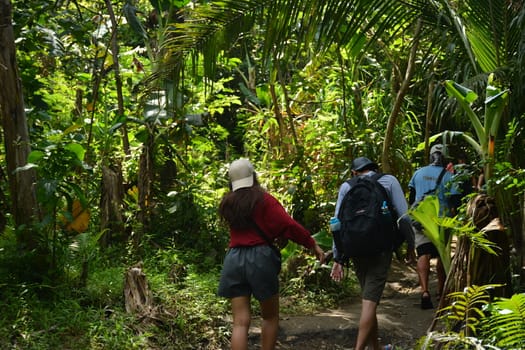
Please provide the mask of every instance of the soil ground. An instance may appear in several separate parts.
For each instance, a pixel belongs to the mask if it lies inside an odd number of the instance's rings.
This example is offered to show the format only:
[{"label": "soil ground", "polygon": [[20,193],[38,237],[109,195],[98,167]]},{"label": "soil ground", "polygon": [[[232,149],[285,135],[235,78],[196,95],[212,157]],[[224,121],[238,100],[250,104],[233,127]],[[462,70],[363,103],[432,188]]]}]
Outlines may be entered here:
[{"label": "soil ground", "polygon": [[[418,339],[426,334],[433,320],[435,309],[425,310],[420,309],[420,294],[417,274],[414,267],[405,264],[394,259],[388,281],[381,301],[378,310],[379,335],[381,344],[393,344],[396,349],[414,349]],[[361,303],[359,297],[350,303],[337,309],[327,310],[311,315],[299,316],[293,316],[281,315],[279,336],[277,349],[292,349],[296,350],[307,349],[321,350],[326,349],[353,349],[357,334]],[[258,320],[254,320],[250,335],[251,348],[258,348],[260,329]],[[431,290],[435,292],[435,271],[432,271],[429,281]],[[433,304],[438,304],[433,295]]]}]

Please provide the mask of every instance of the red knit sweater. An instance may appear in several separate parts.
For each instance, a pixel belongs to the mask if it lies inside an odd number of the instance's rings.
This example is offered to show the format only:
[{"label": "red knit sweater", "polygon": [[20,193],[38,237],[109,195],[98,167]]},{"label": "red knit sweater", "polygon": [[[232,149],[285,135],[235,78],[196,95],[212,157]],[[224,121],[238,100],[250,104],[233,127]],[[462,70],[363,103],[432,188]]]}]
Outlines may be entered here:
[{"label": "red knit sweater", "polygon": [[[270,239],[277,237],[283,237],[302,245],[307,248],[312,249],[315,245],[315,241],[307,230],[292,218],[285,210],[278,200],[268,193],[264,193],[264,201],[255,208],[253,218],[257,224]],[[268,244],[257,232],[255,229],[230,229],[230,247],[249,246]]]}]

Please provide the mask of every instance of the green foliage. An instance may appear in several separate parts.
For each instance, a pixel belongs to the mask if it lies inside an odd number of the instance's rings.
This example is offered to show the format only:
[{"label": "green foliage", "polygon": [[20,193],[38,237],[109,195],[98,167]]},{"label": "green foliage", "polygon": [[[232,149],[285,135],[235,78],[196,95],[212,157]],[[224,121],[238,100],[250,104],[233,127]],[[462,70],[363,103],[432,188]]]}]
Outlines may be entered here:
[{"label": "green foliage", "polygon": [[[71,212],[74,199],[80,200],[83,207],[87,207],[87,201],[83,191],[76,183],[71,181],[74,176],[74,172],[80,170],[87,170],[84,162],[85,149],[79,144],[74,142],[68,143],[64,143],[59,140],[57,143],[51,143],[42,150],[34,150],[30,153],[28,158],[29,166],[35,166],[41,182],[37,183],[37,195],[40,202],[45,210],[47,215],[55,215],[59,209],[61,204]],[[57,218],[52,216],[51,221],[54,222]],[[59,201],[65,199],[63,203]]]},{"label": "green foliage", "polygon": [[39,178],[36,184],[36,196],[42,210],[41,221],[35,226],[35,234],[40,237],[38,250],[44,253],[49,251],[49,276],[44,276],[52,280],[61,277],[68,245],[71,237],[75,231],[71,228],[71,224],[77,219],[82,212],[86,213],[81,229],[77,227],[77,231],[85,230],[89,219],[88,208],[89,203],[85,192],[74,179],[79,179],[75,174],[89,169],[84,162],[85,149],[78,143],[73,141],[69,142],[69,133],[50,135],[47,141],[48,145],[44,149],[34,150],[29,154],[27,167],[35,167]]},{"label": "green foliage", "polygon": [[133,348],[129,345],[139,342],[144,337],[135,334],[130,326],[132,319],[117,310],[110,310],[110,313],[98,306],[94,307],[84,304],[85,300],[82,295],[67,286],[61,286],[60,293],[44,301],[35,294],[36,286],[13,285],[8,288],[1,286],[0,291],[2,298],[2,317],[0,317],[0,347],[7,349],[26,349],[75,348],[79,349],[106,348],[124,349]]},{"label": "green foliage", "polygon": [[488,307],[489,317],[484,322],[484,326],[481,331],[485,338],[491,343],[501,348],[522,348],[525,344],[525,293],[515,294],[509,299],[505,298],[497,300]]},{"label": "green foliage", "polygon": [[118,314],[113,314],[106,318],[102,318],[91,323],[88,333],[89,344],[85,348],[94,349],[106,349],[108,348],[121,350],[130,349],[143,349],[149,346],[148,339],[148,333],[137,334],[136,330],[134,328],[134,316],[117,313]]},{"label": "green foliage", "polygon": [[[0,294],[12,293],[13,297],[2,298],[13,307],[6,308],[0,323],[2,339],[15,339],[16,343],[28,349],[45,349],[51,347],[63,347],[74,343],[78,349],[127,349],[153,347],[185,349],[188,345],[219,349],[224,348],[230,336],[231,324],[229,317],[230,307],[226,299],[217,298],[216,293],[220,265],[204,256],[199,245],[177,249],[147,249],[144,264],[144,269],[154,296],[154,302],[162,312],[156,322],[143,322],[135,316],[125,314],[123,307],[123,275],[129,259],[120,248],[103,251],[94,248],[98,234],[86,233],[77,237],[68,267],[71,278],[63,285],[57,286],[48,293],[49,302],[42,302],[31,287],[26,287],[24,293],[19,293],[19,287],[0,284]],[[330,267],[318,265],[313,257],[298,249],[294,257],[304,257],[296,264],[295,277],[282,278],[282,296],[283,311],[294,313],[311,313],[321,307],[338,305],[342,298],[348,298],[357,294],[355,277],[347,279],[341,284],[334,283],[329,279]],[[77,284],[78,271],[85,260],[90,262],[90,273],[85,286]],[[316,236],[324,247],[329,246],[329,238],[326,234]],[[257,317],[258,304],[254,304],[254,312]],[[199,244],[211,244],[207,241]]]},{"label": "green foliage", "polygon": [[161,305],[165,313],[158,316],[163,318],[163,324],[151,324],[146,330],[151,333],[150,342],[156,346],[163,348],[185,349],[200,345],[209,344],[210,348],[221,348],[229,336],[229,323],[225,316],[230,309],[226,299],[219,299],[216,295],[219,272],[217,265],[195,264],[188,262],[196,258],[192,255],[198,253],[187,249],[160,249],[144,261],[144,269],[150,283],[150,288],[154,295],[155,304]]},{"label": "green foliage", "polygon": [[81,266],[85,266],[86,271],[82,271],[81,274],[87,278],[87,265],[94,259],[98,256],[99,252],[99,241],[102,236],[105,232],[103,231],[96,233],[89,232],[83,232],[77,235],[72,241],[69,247],[71,252],[71,256],[77,259]]},{"label": "green foliage", "polygon": [[283,265],[283,269],[281,273],[281,304],[282,312],[288,314],[309,314],[325,308],[336,307],[358,296],[359,292],[357,277],[352,273],[352,269],[348,269],[345,273],[346,277],[340,282],[335,282],[330,278],[331,265],[321,265],[312,257],[303,253],[290,256]]},{"label": "green foliage", "polygon": [[[40,264],[65,274],[52,285],[20,286],[14,272],[25,269],[30,256],[17,254],[15,228],[9,227],[0,237],[0,290],[7,306],[0,321],[0,344],[6,348],[14,344],[23,348],[146,348],[149,341],[160,347],[198,345],[223,348],[229,331],[226,302],[215,297],[218,269],[228,242],[227,229],[219,224],[215,209],[227,187],[226,164],[237,155],[253,159],[263,184],[282,201],[291,214],[313,233],[324,249],[331,249],[331,240],[325,229],[333,211],[338,185],[348,177],[348,162],[358,154],[380,160],[384,129],[406,60],[407,47],[412,41],[410,24],[418,15],[434,25],[425,32],[432,39],[437,31],[446,47],[435,47],[433,39],[418,54],[421,69],[402,108],[403,118],[395,131],[393,168],[401,180],[412,170],[408,157],[423,135],[428,76],[469,76],[469,69],[462,67],[457,38],[451,38],[449,25],[462,16],[446,18],[444,2],[398,1],[244,1],[190,2],[182,22],[175,12],[190,1],[140,1],[113,3],[119,27],[114,28],[103,2],[54,2],[33,0],[16,2],[14,9],[17,55],[25,95],[33,150],[28,167],[38,166],[38,193],[44,216],[37,231],[44,254]],[[320,266],[297,245],[289,244],[283,252],[287,267],[283,270],[283,303],[288,311],[313,310],[320,305],[336,305],[342,298],[356,294],[354,275],[340,285],[330,281],[328,266]],[[126,191],[122,211],[130,241],[143,228],[138,220],[142,167],[151,160],[151,192],[146,200],[150,225],[139,248],[109,242],[117,247],[98,249],[101,168],[109,164],[123,167],[122,184]],[[145,326],[121,310],[123,272],[134,260],[142,258],[158,304],[169,308],[171,320]],[[468,1],[457,9],[476,15],[467,20],[481,31],[457,30],[471,37],[470,57],[479,56],[482,69],[499,67],[491,61],[501,41],[490,42],[487,38],[500,32],[486,29],[493,21],[484,21],[484,5]],[[64,230],[62,219],[73,219],[72,205],[77,199],[93,213],[89,230],[79,235]],[[444,230],[455,226],[469,234],[475,244],[490,248],[489,242],[452,220],[431,221],[435,238],[445,244]],[[509,165],[513,172],[501,176],[502,184],[521,193],[520,172]],[[115,29],[123,93],[119,95],[111,40]],[[520,129],[516,123],[506,143],[520,145]],[[502,101],[507,96],[491,90],[488,103]],[[42,297],[64,299],[64,303],[39,304]],[[140,158],[150,146],[153,159]],[[503,6],[490,17],[501,20]],[[514,46],[519,35],[508,36]],[[488,110],[486,121],[498,121],[490,115]],[[123,136],[130,141],[127,151]],[[521,28],[515,18],[514,29]]]},{"label": "green foliage", "polygon": [[485,285],[483,286],[470,286],[462,292],[450,293],[449,297],[453,300],[452,304],[440,310],[440,318],[445,320],[447,329],[442,332],[431,332],[418,343],[421,349],[438,347],[446,349],[462,349],[466,348],[487,349],[515,349],[522,348],[525,343],[524,331],[525,327],[524,321],[525,317],[525,294],[516,294],[509,298],[498,298],[494,300],[491,297],[491,291],[495,288],[501,287],[501,285]]},{"label": "green foliage", "polygon": [[[283,268],[280,275],[281,287],[281,303],[283,308],[283,312],[292,314],[297,313],[311,313],[322,308],[331,307],[335,307],[356,296],[359,294],[357,278],[350,267],[345,273],[346,277],[340,282],[335,282],[330,278],[331,269],[331,265],[320,265],[319,261],[294,242],[288,242],[285,248],[281,251],[283,259]],[[332,248],[332,239],[330,234],[326,230],[322,230],[313,236],[323,250],[328,251]]]},{"label": "green foliage", "polygon": [[435,196],[426,196],[417,206],[409,210],[410,215],[420,223],[424,228],[423,232],[432,242],[437,248],[446,272],[449,272],[451,261],[451,238],[454,234],[458,237],[467,237],[474,247],[481,249],[491,254],[496,254],[497,247],[493,243],[486,239],[484,233],[476,230],[472,223],[468,221],[464,222],[458,218],[444,217],[440,215],[440,207],[438,198]]},{"label": "green foliage", "polygon": [[[476,139],[464,133],[459,133],[474,149],[478,154],[484,167],[484,173],[485,179],[490,185],[489,181],[492,175],[494,164],[496,160],[496,140],[505,108],[508,104],[509,97],[509,93],[508,89],[502,88],[500,81],[499,83],[492,73],[487,79],[485,103],[485,113],[483,118],[478,117],[475,110],[471,105],[477,98],[477,94],[461,85],[449,80],[445,81],[445,85],[447,93],[456,99],[463,109],[471,123],[476,135]],[[448,132],[443,132],[443,140],[447,141]],[[492,188],[488,187],[488,192],[491,196],[494,193]]]},{"label": "green foliage", "polygon": [[475,335],[480,323],[480,320],[483,316],[483,307],[490,302],[490,296],[487,292],[488,289],[499,287],[497,285],[488,285],[480,287],[474,286],[467,287],[465,291],[452,293],[448,295],[453,301],[450,306],[446,307],[441,311],[445,313],[445,317],[450,329],[459,329],[458,333],[465,336],[473,334]]},{"label": "green foliage", "polygon": [[112,267],[108,267],[104,269],[94,269],[88,279],[86,287],[86,297],[90,303],[94,303],[97,307],[102,308],[108,306],[118,305],[122,299],[123,293],[123,284],[124,268],[119,266]]}]

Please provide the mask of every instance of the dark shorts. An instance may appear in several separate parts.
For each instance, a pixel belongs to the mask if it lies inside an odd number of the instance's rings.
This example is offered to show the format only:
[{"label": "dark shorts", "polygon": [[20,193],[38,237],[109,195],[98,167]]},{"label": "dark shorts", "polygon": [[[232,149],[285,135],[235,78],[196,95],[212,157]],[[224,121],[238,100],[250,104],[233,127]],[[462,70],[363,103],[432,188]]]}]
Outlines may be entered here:
[{"label": "dark shorts", "polygon": [[218,290],[218,295],[223,297],[230,298],[253,295],[258,301],[263,301],[271,297],[279,292],[279,274],[281,266],[280,259],[271,247],[266,245],[261,245],[252,247],[239,247],[231,248],[227,253],[225,257],[220,279]]},{"label": "dark shorts", "polygon": [[386,282],[392,259],[392,251],[388,251],[372,256],[358,257],[352,259],[354,268],[361,287],[362,299],[373,301],[379,304]]},{"label": "dark shorts", "polygon": [[424,255],[430,255],[432,259],[433,258],[438,258],[439,254],[437,249],[433,243],[424,243],[416,248],[417,256],[418,257],[420,257]]}]

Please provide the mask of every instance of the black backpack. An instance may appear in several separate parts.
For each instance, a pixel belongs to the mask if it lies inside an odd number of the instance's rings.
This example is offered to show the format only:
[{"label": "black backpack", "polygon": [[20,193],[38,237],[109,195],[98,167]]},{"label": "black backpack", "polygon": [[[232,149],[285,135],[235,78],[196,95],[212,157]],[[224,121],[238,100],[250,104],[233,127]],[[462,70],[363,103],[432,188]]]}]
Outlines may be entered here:
[{"label": "black backpack", "polygon": [[371,176],[361,176],[353,178],[347,181],[351,187],[343,199],[338,214],[341,225],[340,231],[334,235],[336,247],[341,256],[343,261],[353,257],[372,255],[395,249],[400,236],[397,227],[397,216],[385,189],[377,180],[384,175],[378,173]]}]

